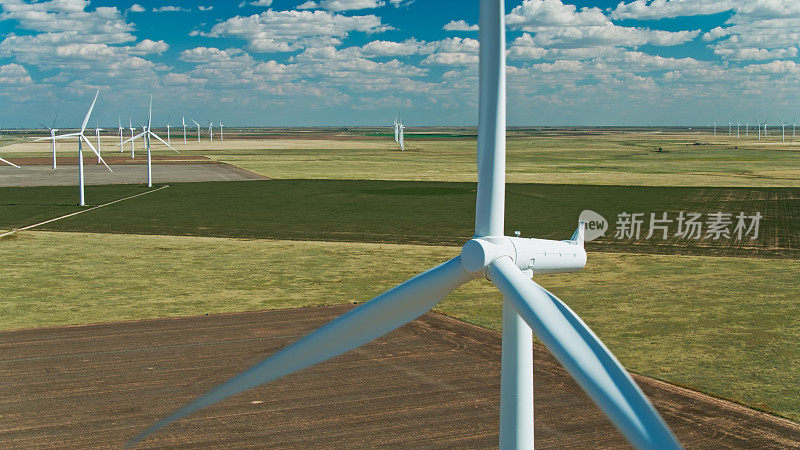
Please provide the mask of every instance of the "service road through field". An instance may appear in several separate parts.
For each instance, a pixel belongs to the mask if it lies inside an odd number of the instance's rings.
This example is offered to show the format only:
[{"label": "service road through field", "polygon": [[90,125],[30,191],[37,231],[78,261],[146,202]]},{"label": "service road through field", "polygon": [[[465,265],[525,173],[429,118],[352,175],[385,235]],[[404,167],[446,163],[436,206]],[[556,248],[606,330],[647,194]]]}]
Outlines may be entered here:
[{"label": "service road through field", "polygon": [[[383,446],[412,448],[436,446],[486,448],[495,446],[498,438],[500,334],[430,313],[384,337],[333,360],[221,402],[168,427],[144,442],[142,447],[186,446],[205,447],[359,448]],[[353,307],[347,305],[85,326],[33,329],[0,333],[0,415],[0,443],[4,447],[118,447],[153,422],[203,392]],[[694,448],[788,448],[800,443],[800,425],[664,383],[637,376],[637,380],[685,445]],[[624,448],[622,437],[545,350],[535,346],[536,448],[577,448],[591,442],[592,448]]]}]

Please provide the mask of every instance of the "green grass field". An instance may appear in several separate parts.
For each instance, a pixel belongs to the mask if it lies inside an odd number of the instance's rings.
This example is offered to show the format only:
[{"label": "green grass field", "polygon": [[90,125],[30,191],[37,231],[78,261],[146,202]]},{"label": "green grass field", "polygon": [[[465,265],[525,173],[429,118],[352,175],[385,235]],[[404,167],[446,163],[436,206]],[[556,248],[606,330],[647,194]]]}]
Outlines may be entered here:
[{"label": "green grass field", "polygon": [[[375,244],[38,232],[28,232],[1,242],[3,294],[0,304],[0,329],[87,323],[364,301],[419,272],[458,254],[458,247]],[[537,277],[538,281],[564,300],[599,334],[629,370],[690,387],[799,420],[800,416],[800,328],[800,313],[795,304],[800,292],[796,277],[800,261],[792,260],[599,253],[591,255],[586,269],[578,273]],[[458,290],[438,306],[437,310],[474,324],[500,330],[501,298],[486,280],[477,280]]]},{"label": "green grass field", "polygon": [[[359,181],[349,180],[275,180],[231,183],[180,183],[158,192],[47,225],[42,229],[69,231],[340,241],[462,245],[472,234],[474,218],[475,184],[468,183]],[[555,239],[567,239],[576,226],[580,210],[591,209],[603,214],[611,224],[607,236],[588,246],[589,250],[700,254],[799,257],[800,231],[795,225],[800,219],[800,188],[687,188],[509,184],[507,188],[507,235],[519,229],[524,235]],[[679,211],[698,212],[761,213],[760,238],[753,243],[746,239],[738,243],[735,238],[715,240],[646,239],[649,223],[644,224],[639,240],[618,240],[613,236],[617,214],[624,212],[642,212],[649,222],[649,213],[669,212],[673,218]],[[0,188],[0,229],[16,228],[74,210],[74,187]],[[88,186],[86,197],[97,203],[144,191],[144,186]]]}]

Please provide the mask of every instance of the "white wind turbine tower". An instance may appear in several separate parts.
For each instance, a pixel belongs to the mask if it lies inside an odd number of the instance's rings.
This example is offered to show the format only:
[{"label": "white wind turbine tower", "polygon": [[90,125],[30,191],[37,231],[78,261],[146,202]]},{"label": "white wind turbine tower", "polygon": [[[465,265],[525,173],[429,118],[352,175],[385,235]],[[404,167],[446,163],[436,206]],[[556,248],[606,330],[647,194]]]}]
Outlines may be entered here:
[{"label": "white wind turbine tower", "polygon": [[733,135],[732,134],[732,124],[733,123],[729,122],[729,136]]},{"label": "white wind turbine tower", "polygon": [[133,126],[132,125],[132,120],[129,116],[129,127],[131,138],[130,143],[131,141],[131,158],[135,158],[135,140],[133,139],[135,130]]},{"label": "white wind turbine tower", "polygon": [[740,138],[740,124],[737,120],[736,124],[737,126],[736,131],[737,129],[737,133],[736,137],[738,141]]},{"label": "white wind turbine tower", "polygon": [[78,165],[79,199],[79,206],[85,206],[84,183],[84,170],[82,144],[85,142],[98,157],[99,161],[111,172],[113,172],[101,157],[98,151],[94,147],[88,138],[84,134],[86,127],[100,91],[98,90],[90,107],[84,119],[79,132],[45,138],[36,139],[37,141],[53,139],[61,139],[71,137],[78,137]]},{"label": "white wind turbine tower", "polygon": [[98,163],[102,162],[101,161],[100,154],[101,151],[100,146],[100,132],[104,129],[100,129],[98,124],[96,122],[96,130],[95,128],[96,134],[96,142],[97,146],[96,148],[98,155]]},{"label": "white wind turbine tower", "polygon": [[757,120],[759,119],[753,119],[756,121],[758,132],[758,140],[761,140],[761,134],[762,128],[761,130],[761,125],[760,121]]},{"label": "white wind turbine tower", "polygon": [[200,143],[200,127],[199,123],[192,119],[192,122],[194,122],[197,128],[197,142]]},{"label": "white wind turbine tower", "polygon": [[135,444],[164,426],[224,399],[350,351],[392,331],[426,313],[457,287],[474,279],[489,278],[503,295],[503,330],[501,368],[500,448],[533,448],[534,440],[532,330],[628,440],[639,449],[679,449],[680,444],[631,377],[601,341],[568,306],[530,278],[535,274],[577,271],[585,265],[586,255],[583,246],[584,223],[580,223],[572,239],[565,242],[504,236],[506,103],[504,0],[481,0],[479,29],[480,49],[480,75],[477,202],[474,237],[465,244],[460,255],[381,294],[286,347],[187,404],[138,435],[129,444]]},{"label": "white wind turbine tower", "polygon": [[131,138],[131,141],[138,137],[142,137],[147,151],[147,188],[152,187],[152,173],[151,150],[151,137],[154,137],[168,147],[178,153],[178,151],[151,130],[152,110],[152,94],[150,97],[150,103],[148,113],[148,120],[147,125],[143,127],[143,132],[136,136]]},{"label": "white wind turbine tower", "polygon": [[749,122],[746,122],[746,137],[749,137]]},{"label": "white wind turbine tower", "polygon": [[182,120],[183,136],[183,140],[185,146],[187,143],[186,135],[186,131],[185,116],[182,116]]},{"label": "white wind turbine tower", "polygon": [[715,122],[713,123],[714,127],[714,136],[718,135],[717,134],[717,122]]},{"label": "white wind turbine tower", "polygon": [[781,120],[778,121],[780,122],[782,129],[782,142],[785,142],[785,127],[786,123]]},{"label": "white wind turbine tower", "polygon": [[399,142],[400,150],[404,152],[404,133],[405,127],[404,125],[401,121],[398,126],[399,130]]},{"label": "white wind turbine tower", "polygon": [[120,152],[124,152],[123,139],[124,141],[123,132],[123,128],[121,125],[121,119],[122,118],[118,117],[118,130],[120,142],[119,147],[120,145]]},{"label": "white wind turbine tower", "polygon": [[56,146],[55,133],[60,130],[54,128],[58,116],[58,112],[54,119],[52,126],[48,127],[42,124],[43,127],[47,128],[50,132],[50,139],[52,139],[52,143],[51,147],[52,153],[52,169],[57,169]]},{"label": "white wind turbine tower", "polygon": [[396,143],[399,143],[399,121],[397,115],[394,121],[394,139]]},{"label": "white wind turbine tower", "polygon": [[210,142],[213,142],[213,124],[210,120],[209,122],[209,134]]},{"label": "white wind turbine tower", "polygon": [[224,141],[223,130],[223,124],[220,119],[219,123],[219,127],[220,141]]},{"label": "white wind turbine tower", "polygon": [[169,120],[166,126],[167,132],[167,144],[171,144],[170,131],[171,126],[169,122]]}]

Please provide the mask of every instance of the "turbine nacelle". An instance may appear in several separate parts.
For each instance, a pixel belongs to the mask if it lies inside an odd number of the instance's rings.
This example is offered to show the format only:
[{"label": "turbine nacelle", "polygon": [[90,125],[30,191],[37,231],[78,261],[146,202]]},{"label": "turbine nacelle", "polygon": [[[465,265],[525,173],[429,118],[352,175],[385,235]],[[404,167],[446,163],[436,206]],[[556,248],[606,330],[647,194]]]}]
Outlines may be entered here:
[{"label": "turbine nacelle", "polygon": [[486,269],[497,259],[507,257],[511,259],[520,270],[524,271],[527,275],[575,272],[581,270],[587,262],[587,255],[583,245],[583,239],[585,223],[581,221],[576,231],[571,239],[560,241],[543,239],[500,236],[492,236],[476,237],[470,240],[462,247],[461,256],[461,261],[465,269],[476,276],[485,275]]}]

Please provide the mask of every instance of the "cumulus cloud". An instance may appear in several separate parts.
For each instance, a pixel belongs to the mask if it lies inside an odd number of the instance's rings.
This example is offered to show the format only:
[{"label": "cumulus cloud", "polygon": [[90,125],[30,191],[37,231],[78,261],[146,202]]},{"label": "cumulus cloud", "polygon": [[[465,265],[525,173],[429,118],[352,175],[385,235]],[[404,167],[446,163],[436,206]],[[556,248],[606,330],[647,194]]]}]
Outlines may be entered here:
[{"label": "cumulus cloud", "polygon": [[372,57],[377,56],[407,56],[422,53],[424,53],[426,44],[415,39],[411,38],[401,42],[384,41],[380,40],[370,42],[361,47],[361,53],[366,56]]},{"label": "cumulus cloud", "polygon": [[130,12],[145,12],[146,10],[142,5],[138,4],[134,4],[127,10]]},{"label": "cumulus cloud", "polygon": [[614,19],[654,20],[684,16],[709,15],[715,14],[734,9],[742,1],[734,0],[636,0],[630,3],[620,2],[610,15]]},{"label": "cumulus cloud", "polygon": [[215,37],[236,37],[246,40],[249,49],[256,52],[285,52],[296,51],[309,47],[337,45],[352,32],[378,33],[390,28],[381,24],[381,19],[374,15],[347,16],[320,10],[314,11],[301,11],[297,10],[279,11],[269,10],[262,13],[246,17],[236,16],[213,26],[210,32],[204,35]]},{"label": "cumulus cloud", "polygon": [[444,25],[443,29],[447,31],[478,31],[479,28],[478,25],[469,25],[466,21],[462,20],[454,20]]},{"label": "cumulus cloud", "polygon": [[13,63],[0,66],[0,85],[9,86],[14,86],[27,85],[33,83],[33,82],[27,70],[21,65]]},{"label": "cumulus cloud", "polygon": [[164,6],[153,8],[152,12],[185,12],[189,11],[189,9],[176,6],[166,5],[168,6]]}]

